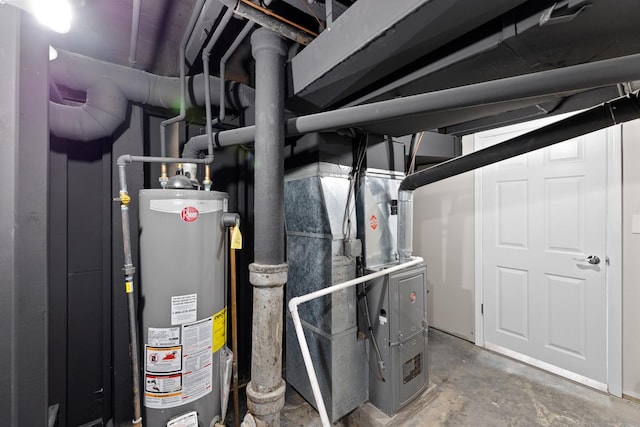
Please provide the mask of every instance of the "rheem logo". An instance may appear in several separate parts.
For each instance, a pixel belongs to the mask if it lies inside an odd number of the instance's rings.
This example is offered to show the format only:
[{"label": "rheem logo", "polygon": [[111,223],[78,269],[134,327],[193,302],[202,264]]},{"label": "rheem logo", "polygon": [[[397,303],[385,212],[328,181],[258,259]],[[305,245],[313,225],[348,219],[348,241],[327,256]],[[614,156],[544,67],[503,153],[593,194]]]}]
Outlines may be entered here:
[{"label": "rheem logo", "polygon": [[182,220],[188,223],[190,223],[194,222],[198,219],[199,213],[199,212],[196,207],[190,206],[186,206],[188,207],[183,208],[181,212],[181,216]]}]

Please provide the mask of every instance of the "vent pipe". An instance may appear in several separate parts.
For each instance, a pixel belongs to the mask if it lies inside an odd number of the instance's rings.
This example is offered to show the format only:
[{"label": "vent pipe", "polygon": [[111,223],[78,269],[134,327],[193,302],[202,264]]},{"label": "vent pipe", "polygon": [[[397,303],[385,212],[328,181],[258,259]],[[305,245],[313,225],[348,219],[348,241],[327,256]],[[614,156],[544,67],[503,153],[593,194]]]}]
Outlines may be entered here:
[{"label": "vent pipe", "polygon": [[423,186],[466,172],[523,154],[621,123],[635,119],[640,117],[640,99],[637,92],[627,96],[610,101],[563,120],[487,148],[439,164],[408,176],[402,181],[399,190],[398,219],[398,250],[401,263],[410,259],[412,251],[412,203],[413,191]]}]

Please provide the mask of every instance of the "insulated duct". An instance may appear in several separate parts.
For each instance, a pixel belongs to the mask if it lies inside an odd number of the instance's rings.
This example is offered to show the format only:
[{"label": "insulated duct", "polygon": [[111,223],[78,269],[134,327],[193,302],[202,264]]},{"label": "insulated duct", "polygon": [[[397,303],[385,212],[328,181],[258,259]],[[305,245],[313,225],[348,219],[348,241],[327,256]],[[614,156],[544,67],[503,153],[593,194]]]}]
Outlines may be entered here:
[{"label": "insulated duct", "polygon": [[[134,102],[164,108],[177,108],[180,97],[180,79],[176,77],[168,77],[155,75],[147,72],[91,58],[74,53],[59,50],[57,59],[51,62],[49,68],[50,75],[55,82],[75,90],[85,91],[101,78],[107,78],[115,82],[128,100]],[[253,105],[254,95],[254,89],[245,85],[239,84],[230,88],[230,92],[226,94],[226,103],[238,109],[243,109]],[[187,107],[201,106],[205,104],[204,76],[201,74],[187,77],[188,88]],[[218,77],[210,76],[212,103],[219,104],[220,97]]]},{"label": "insulated duct", "polygon": [[125,120],[127,111],[127,100],[115,83],[107,79],[100,79],[87,89],[86,102],[80,106],[72,106],[49,102],[49,123],[50,131],[58,137],[83,141],[90,141],[111,135]]},{"label": "insulated duct", "polygon": [[398,250],[401,263],[411,258],[412,250],[412,195],[414,190],[423,186],[466,172],[504,160],[561,142],[611,126],[632,120],[640,117],[640,95],[636,93],[610,101],[563,120],[481,150],[439,164],[408,176],[402,181],[399,191],[398,218]]},{"label": "insulated duct", "polygon": [[[288,119],[285,124],[286,136],[294,136],[307,133],[353,127],[374,123],[380,123],[414,115],[452,110],[473,106],[493,104],[520,99],[534,98],[546,95],[566,93],[637,80],[640,73],[640,54],[627,56],[501,79],[388,100],[307,115]],[[216,143],[222,147],[253,142],[256,134],[255,125],[219,132],[216,136]]]},{"label": "insulated duct", "polygon": [[[63,116],[67,121],[60,120],[50,128],[55,135],[72,139],[89,140],[109,136],[126,117],[126,101],[166,108],[174,108],[178,105],[180,97],[180,78],[159,76],[150,73],[64,51],[58,51],[58,58],[49,65],[50,76],[56,83],[75,90],[87,91],[87,101],[91,98],[92,105],[87,108],[74,107],[70,109],[55,103],[49,104],[53,116]],[[253,105],[254,97],[254,90],[246,85],[239,84],[230,86],[229,92],[222,95],[219,90],[219,78],[209,75],[211,101],[218,106],[221,96],[225,96],[226,104],[240,110]],[[187,78],[188,87],[187,108],[205,104],[205,76],[201,74]],[[100,111],[97,117],[89,118],[96,106],[104,107],[110,116],[119,117],[121,121],[114,126],[112,117],[102,123],[108,117]],[[71,129],[72,125],[74,129],[87,129],[87,133]],[[123,97],[125,104],[115,101]],[[110,80],[113,84],[102,83],[106,80]],[[97,120],[99,125],[93,124]],[[104,130],[98,132],[99,127]]]}]

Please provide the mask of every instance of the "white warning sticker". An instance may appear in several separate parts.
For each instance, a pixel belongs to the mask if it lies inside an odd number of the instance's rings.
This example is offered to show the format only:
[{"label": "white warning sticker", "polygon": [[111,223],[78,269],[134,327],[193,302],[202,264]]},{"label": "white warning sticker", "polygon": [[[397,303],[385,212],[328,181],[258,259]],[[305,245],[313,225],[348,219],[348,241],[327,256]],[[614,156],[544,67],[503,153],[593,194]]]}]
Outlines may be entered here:
[{"label": "white warning sticker", "polygon": [[152,346],[175,346],[180,344],[180,327],[168,328],[156,328],[148,327],[148,344]]},{"label": "white warning sticker", "polygon": [[182,393],[179,391],[172,393],[157,393],[145,392],[145,399],[144,403],[145,407],[162,409],[175,407],[181,405],[181,401]]},{"label": "white warning sticker", "polygon": [[156,375],[147,373],[145,376],[145,391],[153,393],[172,393],[180,391],[182,387],[182,374],[178,373],[165,375]]},{"label": "white warning sticker", "polygon": [[197,294],[188,294],[190,295],[172,296],[171,299],[171,325],[181,325],[185,323],[195,322],[197,318]]},{"label": "white warning sticker", "polygon": [[145,371],[151,373],[163,373],[178,372],[182,370],[182,345],[167,347],[162,347],[146,346],[146,367]]},{"label": "white warning sticker", "polygon": [[167,423],[166,427],[198,427],[198,421],[197,412],[194,411],[187,413],[171,419]]},{"label": "white warning sticker", "polygon": [[182,325],[182,341],[184,350],[183,359],[183,373],[182,404],[196,400],[212,391],[213,370],[212,369],[212,347],[213,317],[208,317],[210,318],[187,324]]}]

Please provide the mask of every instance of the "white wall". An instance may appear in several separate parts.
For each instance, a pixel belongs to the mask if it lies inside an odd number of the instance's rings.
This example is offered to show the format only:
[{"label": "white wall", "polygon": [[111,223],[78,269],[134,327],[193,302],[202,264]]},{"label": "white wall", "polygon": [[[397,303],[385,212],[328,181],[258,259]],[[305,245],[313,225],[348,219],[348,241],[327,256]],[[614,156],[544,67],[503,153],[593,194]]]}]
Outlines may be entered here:
[{"label": "white wall", "polygon": [[[424,257],[428,270],[428,319],[430,325],[470,340],[474,341],[474,182],[472,172],[421,188],[416,191],[414,197],[414,254]],[[623,395],[640,399],[640,234],[632,234],[632,215],[640,215],[640,119],[623,125],[623,328]],[[463,152],[472,151],[471,137],[463,140]]]},{"label": "white wall", "polygon": [[623,125],[623,242],[623,394],[640,399],[640,234],[632,234],[632,215],[640,215],[640,121],[636,120]]},{"label": "white wall", "polygon": [[[427,267],[428,309],[427,314],[429,325],[474,342],[474,182],[473,173],[469,172],[416,190],[414,196],[414,254],[424,257]],[[473,138],[463,138],[463,154],[472,151]]]}]

